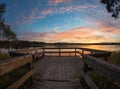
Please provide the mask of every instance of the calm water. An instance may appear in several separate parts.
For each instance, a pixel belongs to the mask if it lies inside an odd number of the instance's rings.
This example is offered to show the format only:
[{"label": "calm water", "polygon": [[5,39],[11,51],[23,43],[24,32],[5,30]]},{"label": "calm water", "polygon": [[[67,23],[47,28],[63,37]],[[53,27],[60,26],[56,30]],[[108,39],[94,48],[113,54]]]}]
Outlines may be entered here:
[{"label": "calm water", "polygon": [[80,45],[82,46],[75,45],[77,46],[72,46],[75,47],[87,48],[94,49],[102,50],[109,51],[120,51],[120,45]]},{"label": "calm water", "polygon": [[[120,51],[120,45],[69,45],[65,46],[67,45],[63,45],[60,47],[73,47],[86,48],[95,49],[107,51]],[[47,46],[50,47],[55,47],[53,46]]]},{"label": "calm water", "polygon": [[[80,47],[80,48],[91,48],[91,49],[99,49],[99,50],[105,50],[105,51],[120,51],[120,45],[72,45],[72,46],[71,45],[68,45],[67,47]],[[0,52],[2,52],[2,53],[8,53],[9,49],[5,49],[5,48],[0,49]],[[15,49],[11,49],[11,51],[14,51]],[[63,46],[64,47],[64,46]],[[66,46],[65,47],[66,47]]]}]

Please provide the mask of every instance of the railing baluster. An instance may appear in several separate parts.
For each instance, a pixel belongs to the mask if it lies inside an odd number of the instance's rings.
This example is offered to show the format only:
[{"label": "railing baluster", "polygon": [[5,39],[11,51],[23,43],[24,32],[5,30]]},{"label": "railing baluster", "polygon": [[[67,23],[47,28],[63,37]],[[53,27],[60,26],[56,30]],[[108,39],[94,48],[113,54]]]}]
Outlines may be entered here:
[{"label": "railing baluster", "polygon": [[82,48],[82,54],[84,54],[84,50]]},{"label": "railing baluster", "polygon": [[59,47],[59,56],[61,56],[60,50],[61,51]]},{"label": "railing baluster", "polygon": [[75,57],[76,55],[76,47],[75,49]]}]

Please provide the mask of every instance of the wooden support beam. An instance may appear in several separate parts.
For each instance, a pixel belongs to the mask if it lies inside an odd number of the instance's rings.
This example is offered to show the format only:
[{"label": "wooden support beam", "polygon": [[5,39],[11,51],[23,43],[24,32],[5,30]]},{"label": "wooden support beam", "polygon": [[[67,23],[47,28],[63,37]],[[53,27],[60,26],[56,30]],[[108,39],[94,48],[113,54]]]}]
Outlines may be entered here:
[{"label": "wooden support beam", "polygon": [[82,54],[84,54],[84,50],[82,50]]},{"label": "wooden support beam", "polygon": [[61,56],[60,50],[61,51],[59,47],[59,56]]},{"label": "wooden support beam", "polygon": [[75,49],[75,57],[76,55],[76,47]]}]

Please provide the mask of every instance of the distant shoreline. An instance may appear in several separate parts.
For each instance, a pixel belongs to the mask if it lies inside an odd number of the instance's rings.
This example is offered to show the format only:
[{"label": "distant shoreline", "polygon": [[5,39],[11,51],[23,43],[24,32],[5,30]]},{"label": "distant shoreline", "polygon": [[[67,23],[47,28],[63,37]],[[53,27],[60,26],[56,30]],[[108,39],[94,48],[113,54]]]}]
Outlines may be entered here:
[{"label": "distant shoreline", "polygon": [[47,45],[58,45],[56,44],[61,45],[120,45],[120,43],[44,43]]},{"label": "distant shoreline", "polygon": [[120,42],[115,42],[117,43],[113,42],[111,42],[107,43],[109,42],[99,43],[67,43],[63,42],[49,43],[42,42],[32,41],[18,41],[14,43],[12,43],[9,41],[0,41],[0,48],[10,48],[10,44],[12,47],[13,48],[20,48],[33,47],[43,47],[48,45],[49,46],[55,46],[53,45],[57,46],[61,46],[72,45],[120,45]]}]

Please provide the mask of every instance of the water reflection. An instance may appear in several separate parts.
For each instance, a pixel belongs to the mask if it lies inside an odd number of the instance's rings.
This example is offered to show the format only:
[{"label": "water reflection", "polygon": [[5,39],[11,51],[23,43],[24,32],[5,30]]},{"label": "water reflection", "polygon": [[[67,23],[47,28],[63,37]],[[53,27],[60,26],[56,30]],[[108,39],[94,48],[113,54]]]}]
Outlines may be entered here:
[{"label": "water reflection", "polygon": [[83,45],[85,46],[80,46],[78,47],[88,48],[101,50],[110,51],[120,51],[120,45]]},{"label": "water reflection", "polygon": [[70,45],[66,47],[75,47],[86,48],[95,49],[107,51],[120,51],[120,45]]}]

